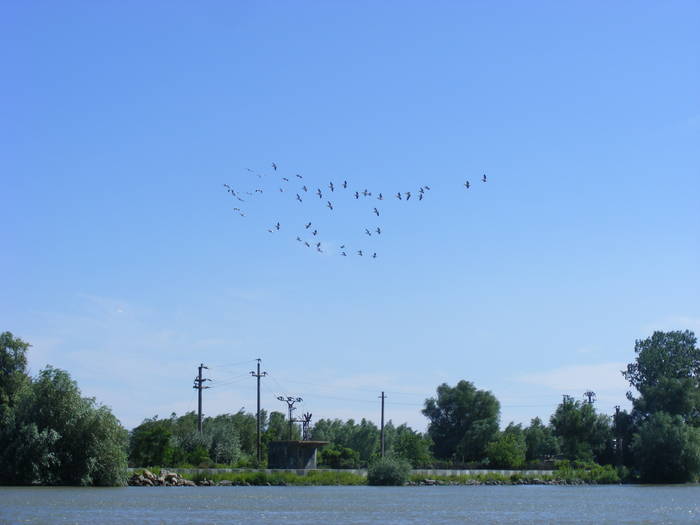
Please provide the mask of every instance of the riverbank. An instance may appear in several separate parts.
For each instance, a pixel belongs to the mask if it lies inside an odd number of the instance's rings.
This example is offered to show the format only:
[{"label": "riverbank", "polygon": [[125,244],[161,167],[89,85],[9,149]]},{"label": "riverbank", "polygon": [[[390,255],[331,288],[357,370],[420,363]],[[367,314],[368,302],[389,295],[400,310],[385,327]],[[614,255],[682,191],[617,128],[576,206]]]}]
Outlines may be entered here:
[{"label": "riverbank", "polygon": [[[300,472],[292,471],[221,469],[176,469],[168,470],[155,468],[150,470],[146,469],[135,469],[129,481],[129,485],[136,486],[340,486],[367,485],[366,472],[318,469]],[[564,469],[556,471],[485,471],[481,472],[469,471],[442,471],[450,474],[440,474],[436,471],[414,470],[404,485],[413,486],[437,486],[522,485],[580,485],[617,484],[622,482],[613,467],[606,466],[592,469]]]}]

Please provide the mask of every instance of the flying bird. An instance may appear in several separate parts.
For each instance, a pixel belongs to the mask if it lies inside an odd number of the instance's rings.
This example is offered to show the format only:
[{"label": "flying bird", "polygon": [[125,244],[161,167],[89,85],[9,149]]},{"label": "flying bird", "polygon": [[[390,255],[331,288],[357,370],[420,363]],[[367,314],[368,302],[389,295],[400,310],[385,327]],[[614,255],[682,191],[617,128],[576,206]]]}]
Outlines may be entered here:
[{"label": "flying bird", "polygon": [[347,255],[345,251],[342,251],[341,254],[343,256],[347,256]]},{"label": "flying bird", "polygon": [[298,236],[297,235],[296,239],[298,242],[302,242],[302,239]]},{"label": "flying bird", "polygon": [[369,195],[371,195],[368,191],[367,189],[364,189],[363,193],[363,197],[364,195],[365,197]]},{"label": "flying bird", "polygon": [[345,247],[345,245],[341,245],[340,248],[340,249],[344,249]]},{"label": "flying bird", "polygon": [[379,234],[381,234],[381,228],[379,227],[376,228],[376,233]]},{"label": "flying bird", "polygon": [[261,189],[256,189],[255,192],[258,193],[262,194],[263,192],[263,190]]},{"label": "flying bird", "polygon": [[482,181],[483,182],[487,182],[487,178],[486,174],[483,174]]},{"label": "flying bird", "polygon": [[316,236],[318,232],[316,229],[314,231],[313,229],[312,235]]},{"label": "flying bird", "polygon": [[306,241],[303,243],[307,246],[305,247],[310,247],[310,246],[309,242]]},{"label": "flying bird", "polygon": [[359,199],[359,192],[356,191],[354,195],[356,199]]},{"label": "flying bird", "polygon": [[317,251],[320,253],[324,253],[323,250],[319,247],[317,247]]},{"label": "flying bird", "polygon": [[378,198],[378,200],[383,200],[383,196],[382,193],[379,193]]},{"label": "flying bird", "polygon": [[245,214],[243,212],[239,212],[239,214],[241,217],[245,217]]},{"label": "flying bird", "polygon": [[307,192],[308,190],[307,186],[305,185],[303,185],[302,188],[304,192]]},{"label": "flying bird", "polygon": [[296,177],[300,179],[304,179],[303,178],[300,174],[296,174]]},{"label": "flying bird", "polygon": [[371,236],[372,235],[370,231],[369,232],[369,228],[368,230],[366,227],[365,232],[368,236]]},{"label": "flying bird", "polygon": [[411,192],[407,192],[405,193],[406,197],[406,200],[409,200],[411,196]]},{"label": "flying bird", "polygon": [[320,189],[317,189],[316,195],[317,194],[320,200],[322,197],[322,193]]},{"label": "flying bird", "polygon": [[467,181],[465,181],[464,185],[466,189],[469,189],[470,187],[470,183],[467,179]]},{"label": "flying bird", "polygon": [[373,252],[372,258],[375,258],[376,260],[377,256],[376,251],[374,254]]},{"label": "flying bird", "polygon": [[312,223],[310,222],[306,224],[305,227],[307,230],[311,225]]},{"label": "flying bird", "polygon": [[327,207],[331,210],[333,210],[333,206],[331,202],[329,201],[327,201]]},{"label": "flying bird", "polygon": [[289,180],[287,177],[283,177],[282,180],[286,182],[290,181]]},{"label": "flying bird", "polygon": [[357,253],[359,256],[362,256],[363,254],[362,250],[358,250]]},{"label": "flying bird", "polygon": [[334,191],[334,187],[333,182],[330,182],[329,185],[329,187],[332,193]]},{"label": "flying bird", "polygon": [[421,194],[423,193],[419,194],[419,201],[422,201],[423,199],[423,194]]},{"label": "flying bird", "polygon": [[373,210],[374,213],[378,216],[380,215],[378,209],[375,207]]},{"label": "flying bird", "polygon": [[429,186],[425,185],[424,187],[426,190],[430,190],[431,188]]},{"label": "flying bird", "polygon": [[234,209],[233,207],[233,211],[241,212],[239,211],[241,211],[240,208],[235,207]]},{"label": "flying bird", "polygon": [[400,200],[402,200],[401,193],[399,192],[397,192],[396,197]]},{"label": "flying bird", "polygon": [[296,199],[300,202],[302,202],[302,199],[298,193],[296,195]]},{"label": "flying bird", "polygon": [[279,192],[283,192],[284,190],[281,188],[279,188]]},{"label": "flying bird", "polygon": [[279,222],[277,222],[275,226],[275,228],[279,231],[281,227],[281,226]]},{"label": "flying bird", "polygon": [[277,167],[276,162],[275,164],[273,161],[272,166],[275,171],[277,170]]},{"label": "flying bird", "polygon": [[316,245],[317,248],[321,246],[321,242],[317,242]]},{"label": "flying bird", "polygon": [[343,188],[346,189],[348,185],[347,181],[345,180],[343,183]]}]

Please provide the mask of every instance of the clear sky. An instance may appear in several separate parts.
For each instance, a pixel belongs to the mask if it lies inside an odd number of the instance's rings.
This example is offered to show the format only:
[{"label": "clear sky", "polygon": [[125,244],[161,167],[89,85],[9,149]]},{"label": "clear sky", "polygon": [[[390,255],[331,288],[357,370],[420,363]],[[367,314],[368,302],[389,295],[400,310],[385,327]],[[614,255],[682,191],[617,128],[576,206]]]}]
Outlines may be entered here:
[{"label": "clear sky", "polygon": [[[496,394],[502,404],[502,424],[549,417],[564,393],[580,398],[588,388],[598,392],[598,409],[610,414],[628,389],[619,371],[634,358],[634,341],[660,329],[700,329],[700,47],[698,2],[68,2],[4,2],[0,9],[0,240],[0,327],[32,343],[30,366],[34,373],[47,364],[68,370],[87,394],[108,405],[128,428],[151,416],[197,409],[192,380],[200,361],[208,365],[212,389],[205,391],[206,414],[255,409],[254,358],[263,358],[263,408],[283,409],[273,396],[282,393],[304,397],[300,409],[319,416],[379,420],[379,392],[388,391],[387,418],[425,429],[420,407],[440,383],[466,379]],[[313,188],[347,180],[352,190],[368,188],[374,196],[357,200],[336,188],[333,212],[312,195],[297,203],[300,173]],[[323,255],[294,240],[309,219],[319,226]],[[343,243],[378,253],[378,258],[338,255]],[[242,191],[264,190],[242,204],[224,190],[224,182]],[[413,191],[413,200],[374,199],[379,192]],[[422,184],[432,187],[421,202],[415,199]],[[380,225],[384,231],[369,238],[362,231]],[[232,211],[244,203],[246,218]],[[279,220],[281,231],[266,232]]]}]

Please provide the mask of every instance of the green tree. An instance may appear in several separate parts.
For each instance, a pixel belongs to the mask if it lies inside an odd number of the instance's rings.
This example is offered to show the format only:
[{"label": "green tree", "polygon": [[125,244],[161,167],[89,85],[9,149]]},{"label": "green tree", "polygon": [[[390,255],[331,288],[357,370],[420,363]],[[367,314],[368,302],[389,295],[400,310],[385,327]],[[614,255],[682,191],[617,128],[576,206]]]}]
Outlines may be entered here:
[{"label": "green tree", "polygon": [[670,483],[694,481],[700,471],[700,429],[686,425],[680,416],[673,416],[663,412],[659,412],[652,415],[640,425],[639,430],[633,439],[632,450],[642,481],[659,483],[663,482]]},{"label": "green tree", "polygon": [[326,467],[334,469],[349,469],[358,468],[360,464],[360,453],[350,448],[335,444],[331,444],[323,448],[319,455],[319,463]]},{"label": "green tree", "polygon": [[656,412],[664,412],[682,417],[685,422],[695,425],[700,424],[700,350],[697,346],[697,339],[690,330],[665,332],[656,331],[650,338],[635,341],[636,361],[629,364],[623,375],[640,394],[636,399],[630,391],[628,398],[633,401],[636,419],[641,420]]},{"label": "green tree", "polygon": [[520,425],[514,425],[511,423],[500,435],[497,439],[489,443],[486,450],[490,465],[495,467],[504,468],[519,468],[523,466],[525,461],[527,447],[524,433]]},{"label": "green tree", "polygon": [[50,367],[41,371],[24,394],[19,397],[13,416],[5,420],[0,437],[3,469],[0,469],[0,481],[7,483],[32,484],[124,485],[126,478],[126,454],[127,434],[108,408],[96,404],[94,399],[81,397],[80,391],[67,372]]},{"label": "green tree", "polygon": [[424,436],[419,432],[413,430],[404,423],[395,429],[395,436],[390,451],[395,456],[407,460],[412,466],[417,467],[425,465],[431,461],[430,447],[431,443],[430,439]]},{"label": "green tree", "polygon": [[526,446],[526,461],[532,461],[545,459],[559,453],[559,449],[557,439],[550,428],[542,423],[543,422],[537,417],[531,420],[529,427],[524,429],[524,434]]},{"label": "green tree", "polygon": [[29,384],[29,377],[27,374],[27,359],[26,355],[28,350],[31,345],[14,336],[11,332],[7,331],[0,334],[0,406],[4,405],[12,407],[16,404],[17,397],[23,388]]},{"label": "green tree", "polygon": [[554,433],[560,440],[561,450],[567,459],[574,460],[590,461],[595,460],[602,461],[611,458],[613,438],[609,417],[602,414],[597,414],[592,404],[575,400],[567,396],[551,417],[551,423]]},{"label": "green tree", "polygon": [[461,461],[478,461],[486,458],[486,447],[489,442],[493,441],[498,432],[500,404],[491,392],[476,389],[472,383],[462,380],[453,388],[444,383],[437,388],[437,398],[427,399],[422,413],[430,420],[428,432],[434,444],[433,450],[435,457],[443,459],[457,459]]}]

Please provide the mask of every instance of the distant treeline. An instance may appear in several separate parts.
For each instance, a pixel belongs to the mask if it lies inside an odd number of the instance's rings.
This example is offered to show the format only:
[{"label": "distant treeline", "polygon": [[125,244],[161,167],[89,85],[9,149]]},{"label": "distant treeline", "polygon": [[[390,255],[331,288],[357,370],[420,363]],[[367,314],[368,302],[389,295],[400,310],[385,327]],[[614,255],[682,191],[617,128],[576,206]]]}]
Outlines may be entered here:
[{"label": "distant treeline", "polygon": [[[656,332],[649,338],[635,342],[635,359],[622,373],[638,394],[627,393],[634,408],[611,415],[596,412],[594,404],[565,397],[546,423],[535,417],[528,426],[510,424],[500,431],[500,404],[493,394],[463,380],[452,386],[443,384],[437,387],[436,396],[426,400],[422,412],[429,420],[427,433],[389,422],[385,427],[385,454],[400,463],[419,468],[499,467],[518,468],[561,460],[563,465],[614,465],[620,478],[648,482],[682,482],[696,480],[700,474],[700,350],[691,331]],[[256,460],[256,419],[254,414],[242,412],[204,418],[202,433],[198,432],[195,412],[147,419],[127,434],[109,410],[82,396],[66,372],[48,367],[31,379],[26,372],[26,352],[29,345],[7,332],[0,335],[0,482],[22,484],[123,484],[127,459],[131,466],[265,467],[269,441],[288,438],[289,427],[284,414],[275,411],[261,414],[263,460]],[[331,468],[356,468],[374,465],[380,453],[380,429],[366,418],[358,422],[321,419],[311,429],[311,439],[331,442],[319,453],[319,466]],[[299,427],[293,426],[293,439],[299,439]]]}]

